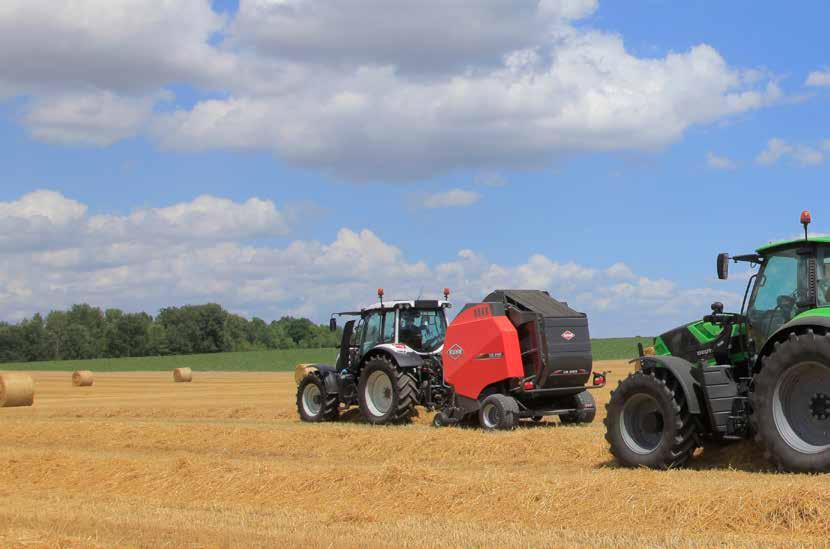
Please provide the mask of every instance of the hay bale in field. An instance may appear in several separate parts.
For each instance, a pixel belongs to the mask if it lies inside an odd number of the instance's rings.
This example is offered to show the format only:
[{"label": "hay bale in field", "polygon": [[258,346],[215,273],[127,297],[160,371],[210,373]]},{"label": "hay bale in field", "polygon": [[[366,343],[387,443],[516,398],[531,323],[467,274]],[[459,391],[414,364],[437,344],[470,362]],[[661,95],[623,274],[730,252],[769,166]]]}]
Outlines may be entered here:
[{"label": "hay bale in field", "polygon": [[191,368],[177,368],[173,370],[174,381],[178,383],[181,382],[192,382],[192,372]]},{"label": "hay bale in field", "polygon": [[34,399],[34,381],[30,376],[23,374],[2,374],[0,377],[0,407],[32,406]]},{"label": "hay bale in field", "polygon": [[318,369],[312,364],[305,363],[307,364],[298,364],[295,368],[295,383],[299,384],[302,379],[307,375],[312,372]]},{"label": "hay bale in field", "polygon": [[87,387],[92,386],[94,382],[93,373],[90,371],[75,371],[72,375],[72,382],[74,386],[79,387]]}]

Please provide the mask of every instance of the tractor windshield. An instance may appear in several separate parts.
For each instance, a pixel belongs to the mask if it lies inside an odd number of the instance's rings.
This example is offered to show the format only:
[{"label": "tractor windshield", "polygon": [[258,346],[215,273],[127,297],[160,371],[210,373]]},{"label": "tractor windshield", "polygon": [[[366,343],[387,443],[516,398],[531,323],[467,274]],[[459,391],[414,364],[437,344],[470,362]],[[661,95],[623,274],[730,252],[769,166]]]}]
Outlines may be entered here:
[{"label": "tractor windshield", "polygon": [[399,314],[399,342],[408,346],[417,352],[428,353],[434,352],[443,344],[446,332],[446,322],[443,309],[400,309]]},{"label": "tractor windshield", "polygon": [[768,256],[757,278],[747,312],[753,337],[759,343],[763,342],[776,330],[791,319],[799,312],[798,305],[808,300],[809,276],[809,255],[799,255],[796,250],[787,250]]}]

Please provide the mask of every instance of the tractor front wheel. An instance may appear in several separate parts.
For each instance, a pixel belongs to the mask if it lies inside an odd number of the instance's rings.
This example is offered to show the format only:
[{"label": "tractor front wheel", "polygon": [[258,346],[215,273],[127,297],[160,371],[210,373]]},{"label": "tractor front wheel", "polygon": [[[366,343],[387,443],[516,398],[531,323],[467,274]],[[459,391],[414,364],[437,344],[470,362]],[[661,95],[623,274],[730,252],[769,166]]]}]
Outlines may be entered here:
[{"label": "tractor front wheel", "polygon": [[329,395],[326,391],[324,382],[317,373],[309,373],[302,378],[298,386],[296,398],[296,402],[299,415],[302,421],[311,422],[333,421],[337,419],[339,414],[339,403],[337,395]]},{"label": "tractor front wheel", "polygon": [[358,387],[359,402],[362,415],[371,424],[379,425],[405,422],[410,420],[415,413],[415,407],[417,400],[417,389],[415,380],[405,372],[401,370],[388,358],[384,356],[377,356],[368,360],[363,368]]},{"label": "tractor front wheel", "polygon": [[752,419],[757,441],[765,446],[765,456],[781,470],[812,472],[830,472],[830,335],[816,334],[811,330],[804,334],[792,333],[786,341],[776,344],[773,353],[764,360],[762,369],[756,377],[752,397],[753,412]]},{"label": "tractor front wheel", "polygon": [[681,466],[690,458],[699,443],[695,419],[689,412],[682,389],[671,373],[659,371],[637,371],[621,382],[613,392],[606,408],[606,440],[610,443],[611,451],[621,465],[632,467],[647,467],[657,469],[666,469]]}]

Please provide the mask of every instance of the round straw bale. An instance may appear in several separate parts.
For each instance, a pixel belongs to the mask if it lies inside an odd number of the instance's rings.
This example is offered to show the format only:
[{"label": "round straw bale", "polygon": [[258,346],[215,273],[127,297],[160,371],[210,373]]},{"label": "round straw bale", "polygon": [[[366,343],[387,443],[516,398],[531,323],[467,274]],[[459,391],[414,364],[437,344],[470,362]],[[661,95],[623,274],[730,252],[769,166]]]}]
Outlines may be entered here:
[{"label": "round straw bale", "polygon": [[317,370],[317,368],[313,364],[309,364],[298,364],[295,368],[295,383],[299,384],[305,376]]},{"label": "round straw bale", "polygon": [[23,374],[2,374],[0,377],[0,407],[31,406],[34,400],[34,381],[30,376]]},{"label": "round straw bale", "polygon": [[192,370],[189,368],[176,368],[173,372],[175,382],[192,382]]},{"label": "round straw bale", "polygon": [[81,387],[87,387],[92,386],[94,381],[93,377],[93,373],[90,371],[75,371],[72,375],[72,382],[74,386]]}]

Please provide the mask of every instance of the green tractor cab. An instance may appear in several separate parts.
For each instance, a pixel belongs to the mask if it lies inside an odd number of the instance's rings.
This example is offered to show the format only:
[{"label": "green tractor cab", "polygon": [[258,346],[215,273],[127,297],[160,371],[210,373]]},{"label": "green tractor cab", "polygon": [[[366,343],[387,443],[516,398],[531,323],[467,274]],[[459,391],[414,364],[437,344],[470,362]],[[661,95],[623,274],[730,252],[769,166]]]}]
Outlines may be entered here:
[{"label": "green tractor cab", "polygon": [[640,353],[639,367],[613,391],[607,408],[606,437],[617,460],[624,465],[669,468],[685,464],[704,440],[727,441],[753,437],[764,446],[765,454],[780,469],[798,471],[830,471],[830,237],[808,237],[809,214],[801,213],[806,237],[764,245],[753,254],[734,256],[719,254],[717,264],[718,278],[727,279],[729,262],[748,262],[758,269],[748,280],[740,313],[724,312],[722,303],[712,303],[712,312],[702,319],[668,331],[655,338],[651,354]]}]

